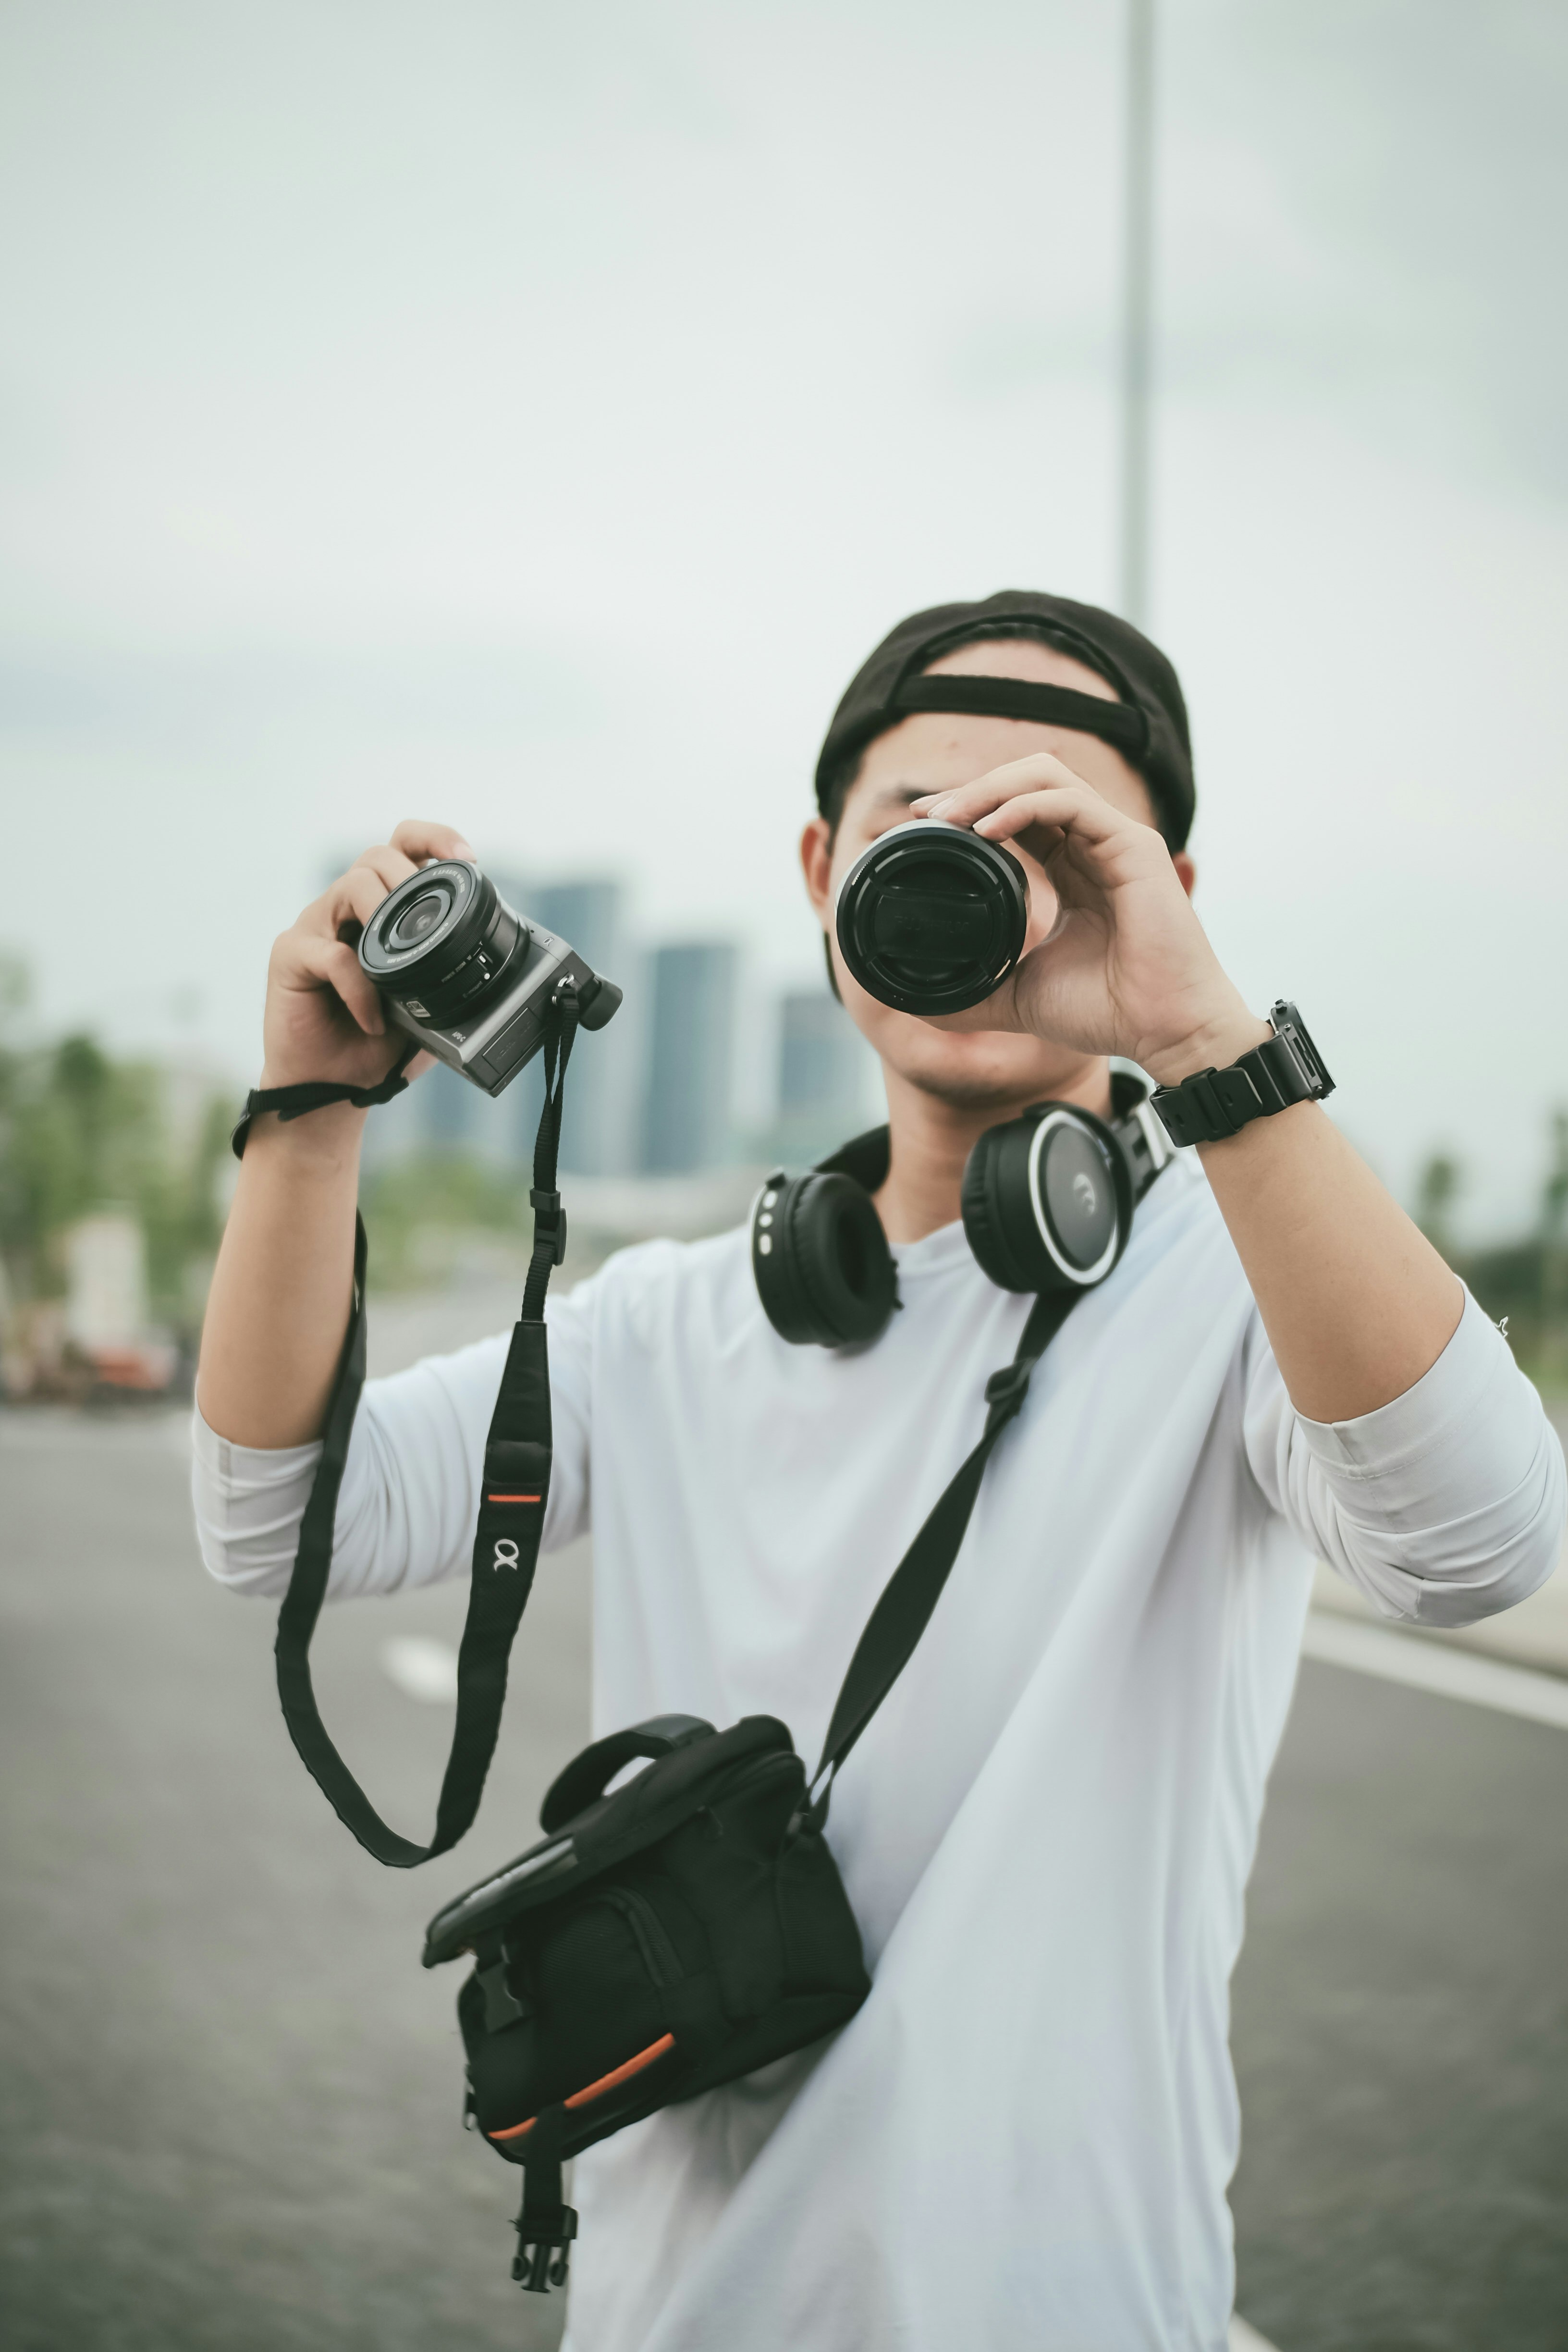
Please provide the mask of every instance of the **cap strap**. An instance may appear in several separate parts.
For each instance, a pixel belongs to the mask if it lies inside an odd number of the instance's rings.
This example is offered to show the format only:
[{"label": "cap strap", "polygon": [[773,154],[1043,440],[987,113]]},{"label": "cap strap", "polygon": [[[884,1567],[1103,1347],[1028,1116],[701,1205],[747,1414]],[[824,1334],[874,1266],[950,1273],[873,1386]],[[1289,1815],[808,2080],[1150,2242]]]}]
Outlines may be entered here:
[{"label": "cap strap", "polygon": [[1090,733],[1142,758],[1149,750],[1149,724],[1144,711],[1137,706],[1047,684],[1001,677],[926,672],[900,681],[890,698],[893,708],[907,711],[930,711],[1034,720]]}]

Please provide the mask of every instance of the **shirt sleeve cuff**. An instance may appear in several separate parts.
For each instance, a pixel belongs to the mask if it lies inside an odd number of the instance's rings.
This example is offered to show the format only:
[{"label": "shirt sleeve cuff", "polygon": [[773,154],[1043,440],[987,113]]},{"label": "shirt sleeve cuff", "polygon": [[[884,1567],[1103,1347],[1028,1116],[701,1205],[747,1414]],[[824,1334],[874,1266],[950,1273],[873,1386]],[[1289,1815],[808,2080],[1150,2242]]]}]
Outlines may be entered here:
[{"label": "shirt sleeve cuff", "polygon": [[273,1449],[247,1448],[218,1435],[205,1422],[198,1404],[193,1410],[192,1436],[193,1454],[196,1466],[226,1487],[251,1491],[270,1486],[286,1485],[308,1472],[312,1472],[323,1450],[320,1440],[290,1447]]},{"label": "shirt sleeve cuff", "polygon": [[1297,1416],[1308,1450],[1336,1480],[1372,1481],[1395,1477],[1451,1442],[1457,1431],[1494,1420],[1500,1396],[1521,1380],[1504,1338],[1467,1290],[1460,1319],[1446,1348],[1426,1374],[1401,1396],[1367,1414],[1343,1422],[1325,1423]]}]

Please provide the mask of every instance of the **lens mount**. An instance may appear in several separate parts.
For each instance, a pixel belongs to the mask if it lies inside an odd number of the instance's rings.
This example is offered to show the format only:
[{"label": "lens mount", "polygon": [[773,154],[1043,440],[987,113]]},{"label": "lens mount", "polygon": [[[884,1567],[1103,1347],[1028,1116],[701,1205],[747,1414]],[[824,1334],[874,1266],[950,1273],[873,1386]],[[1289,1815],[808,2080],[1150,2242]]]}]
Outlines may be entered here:
[{"label": "lens mount", "polygon": [[889,829],[858,859],[844,878],[837,898],[837,934],[847,969],[867,992],[894,1008],[924,1015],[957,1012],[984,1002],[1001,984],[1022,953],[1028,919],[1027,886],[1022,867],[1010,852],[966,829],[931,819],[916,819]]},{"label": "lens mount", "polygon": [[471,1018],[524,947],[529,932],[500,900],[493,883],[470,864],[439,860],[408,877],[384,898],[363,929],[359,946],[361,966],[380,992],[403,1003],[416,1018],[439,1027],[464,1014]]}]

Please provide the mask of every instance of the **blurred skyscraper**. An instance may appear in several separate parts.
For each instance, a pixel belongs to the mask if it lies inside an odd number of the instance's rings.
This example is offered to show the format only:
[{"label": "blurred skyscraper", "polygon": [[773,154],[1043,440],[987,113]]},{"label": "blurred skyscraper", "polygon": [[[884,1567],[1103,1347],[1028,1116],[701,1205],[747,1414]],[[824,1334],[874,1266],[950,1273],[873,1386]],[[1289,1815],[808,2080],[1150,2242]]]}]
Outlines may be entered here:
[{"label": "blurred skyscraper", "polygon": [[[499,872],[494,877],[502,896],[515,909],[570,943],[597,972],[621,985],[626,999],[606,1029],[580,1037],[570,1064],[560,1151],[562,1171],[583,1176],[630,1173],[637,1166],[639,1141],[637,1114],[642,1092],[636,1076],[639,1018],[637,985],[628,969],[629,949],[620,883],[605,876],[533,885]],[[526,1158],[531,1151],[542,1099],[542,1067],[536,1064],[525,1070],[500,1099],[507,1149]]]},{"label": "blurred skyscraper", "polygon": [[775,1155],[788,1164],[806,1164],[823,1157],[869,1120],[873,1056],[847,1015],[825,987],[786,992],[780,1003],[778,1115],[773,1145]]},{"label": "blurred skyscraper", "polygon": [[689,1172],[722,1164],[731,1145],[731,1064],[739,956],[732,943],[710,941],[669,944],[656,950],[648,961],[650,1023],[644,1059],[647,1075],[642,1167],[649,1173]]},{"label": "blurred skyscraper", "polygon": [[[508,905],[576,947],[593,967],[625,988],[627,1000],[606,1030],[583,1037],[573,1053],[559,1163],[570,1174],[623,1174],[636,1170],[641,1141],[638,1115],[643,1093],[637,1080],[638,989],[626,970],[631,951],[623,919],[623,895],[619,882],[608,877],[532,884],[515,874],[495,869],[491,877]],[[531,1160],[542,1097],[542,1066],[535,1061],[493,1103],[477,1087],[441,1065],[429,1071],[404,1096],[374,1113],[366,1139],[367,1163],[374,1167],[424,1150],[474,1154],[526,1169]]]},{"label": "blurred skyscraper", "polygon": [[[734,1145],[731,1075],[741,959],[734,944],[717,941],[681,942],[647,952],[629,937],[621,883],[603,875],[546,883],[492,868],[500,894],[520,913],[565,940],[624,991],[624,1003],[605,1031],[582,1035],[574,1051],[567,1087],[559,1166],[573,1176],[688,1173],[721,1167]],[[435,1150],[499,1160],[522,1172],[530,1161],[542,1099],[542,1064],[537,1059],[495,1101],[441,1065],[372,1118],[365,1145],[368,1165],[384,1167],[414,1153]],[[830,999],[801,996],[785,1001],[784,1101],[815,1120],[810,1133],[837,1140],[841,1107],[854,1099],[854,1032]]]}]

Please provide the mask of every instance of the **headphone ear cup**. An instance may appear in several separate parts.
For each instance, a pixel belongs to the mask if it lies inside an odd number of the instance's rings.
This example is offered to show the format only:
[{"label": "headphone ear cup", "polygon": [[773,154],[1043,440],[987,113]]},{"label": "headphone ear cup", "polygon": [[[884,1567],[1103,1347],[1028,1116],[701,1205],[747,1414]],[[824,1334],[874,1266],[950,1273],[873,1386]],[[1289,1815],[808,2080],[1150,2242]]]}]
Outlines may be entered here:
[{"label": "headphone ear cup", "polygon": [[866,1190],[845,1174],[815,1172],[795,1178],[774,1177],[764,1186],[752,1222],[752,1257],[760,1301],[773,1328],[788,1342],[837,1347],[868,1342],[881,1334],[897,1304],[896,1269],[879,1219]]},{"label": "headphone ear cup", "polygon": [[963,1222],[971,1250],[984,1273],[997,1286],[1020,1293],[1059,1286],[1060,1276],[1041,1247],[1028,1184],[1028,1156],[1036,1121],[1026,1116],[985,1130],[978,1139],[966,1163],[961,1198]]},{"label": "headphone ear cup", "polygon": [[982,1134],[970,1155],[962,1189],[962,1213],[972,1252],[991,1280],[1008,1290],[1036,1294],[1089,1287],[1105,1278],[1119,1258],[1131,1229],[1133,1202],[1130,1177],[1114,1135],[1102,1120],[1075,1106],[1046,1103]]}]

